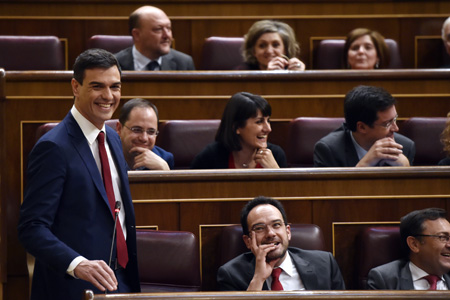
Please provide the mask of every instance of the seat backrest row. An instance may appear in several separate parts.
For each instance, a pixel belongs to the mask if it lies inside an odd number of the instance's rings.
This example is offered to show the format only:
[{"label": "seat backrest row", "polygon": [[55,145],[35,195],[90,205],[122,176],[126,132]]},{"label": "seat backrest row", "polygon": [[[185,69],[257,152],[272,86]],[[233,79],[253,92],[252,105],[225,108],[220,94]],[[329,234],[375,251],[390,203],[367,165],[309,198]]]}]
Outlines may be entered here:
[{"label": "seat backrest row", "polygon": [[[213,141],[221,120],[172,120],[164,122],[160,125],[160,133],[157,139],[157,145],[168,151],[173,153],[175,160],[175,169],[187,169],[196,155],[207,145]],[[317,141],[343,124],[344,118],[326,118],[300,117],[291,121],[285,139],[287,160],[290,167],[312,167],[314,146]],[[445,155],[440,139],[440,134],[444,130],[447,118],[442,117],[424,118],[412,117],[401,124],[400,132],[414,141],[416,145],[416,153],[414,165],[418,166],[431,165],[436,165]],[[58,123],[48,123],[39,127],[36,136],[36,140],[53,127]],[[110,120],[106,123],[115,129],[116,120]]]},{"label": "seat backrest row", "polygon": [[[182,231],[162,231],[137,229],[137,242],[140,279],[142,292],[168,292],[197,291],[201,290],[200,265],[200,258],[198,241],[193,233]],[[356,250],[358,263],[355,272],[359,289],[367,289],[367,275],[372,268],[400,258],[404,255],[402,248],[398,226],[378,226],[365,228],[359,233],[356,243]],[[223,226],[220,237],[220,250],[217,268],[239,255],[249,251],[244,244],[242,237],[243,233],[240,225]],[[295,247],[307,250],[325,250],[325,242],[321,228],[313,224],[290,224],[291,234],[290,247]]]},{"label": "seat backrest row", "polygon": [[[65,57],[62,43],[56,36],[0,36],[0,66],[8,70],[62,70],[66,69]],[[221,37],[213,36],[205,39],[201,60],[199,63],[199,69],[204,70],[232,70],[243,62],[242,49],[244,42],[244,37]],[[345,40],[334,40],[330,39],[321,41],[318,46],[314,56],[314,69],[341,69],[341,63]],[[102,48],[114,53],[133,45],[132,37],[128,35],[94,35],[89,39],[87,44],[88,48]],[[395,40],[389,39],[385,39],[390,51],[391,61],[389,68],[401,68],[402,66],[398,46]]]}]

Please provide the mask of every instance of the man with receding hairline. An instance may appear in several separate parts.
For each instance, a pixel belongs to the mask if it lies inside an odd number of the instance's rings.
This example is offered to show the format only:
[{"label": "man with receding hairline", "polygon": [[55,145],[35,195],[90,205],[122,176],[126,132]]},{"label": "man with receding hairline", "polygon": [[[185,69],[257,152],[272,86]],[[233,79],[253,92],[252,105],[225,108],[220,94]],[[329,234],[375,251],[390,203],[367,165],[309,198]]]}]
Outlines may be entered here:
[{"label": "man with receding hairline", "polygon": [[269,197],[259,196],[247,203],[241,211],[241,223],[243,231],[243,239],[247,247],[251,251],[240,255],[220,267],[217,276],[219,289],[225,291],[232,291],[291,290],[342,290],[346,288],[337,263],[331,253],[317,250],[305,250],[288,246],[291,238],[291,233],[284,208],[280,202]]},{"label": "man with receding hairline", "polygon": [[142,6],[134,11],[129,18],[129,31],[133,38],[134,45],[115,54],[120,64],[122,70],[136,70],[140,71],[151,70],[195,70],[194,64],[191,56],[170,48],[173,40],[171,22],[165,13],[159,8],[152,6]]}]

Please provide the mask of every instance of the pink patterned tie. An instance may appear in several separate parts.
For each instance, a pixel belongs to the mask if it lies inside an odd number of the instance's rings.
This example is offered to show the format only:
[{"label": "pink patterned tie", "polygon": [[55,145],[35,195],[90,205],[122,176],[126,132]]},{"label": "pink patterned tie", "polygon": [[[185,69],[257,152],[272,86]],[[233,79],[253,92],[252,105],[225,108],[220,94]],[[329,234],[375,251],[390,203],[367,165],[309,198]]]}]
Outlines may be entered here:
[{"label": "pink patterned tie", "polygon": [[272,277],[271,291],[272,290],[276,291],[280,291],[284,290],[282,285],[279,279],[280,273],[281,275],[282,269],[280,268],[274,268],[271,275]]},{"label": "pink patterned tie", "polygon": [[[106,150],[105,145],[105,139],[104,132],[100,132],[97,139],[98,139],[99,151],[102,169],[103,180],[109,203],[113,217],[115,215],[114,211],[115,207],[115,197],[112,182],[111,173]],[[124,236],[120,222],[120,220],[117,220],[117,228],[116,226],[117,234],[117,238],[116,242],[117,248],[117,256],[119,265],[125,268],[128,262],[128,255],[126,242]]]}]

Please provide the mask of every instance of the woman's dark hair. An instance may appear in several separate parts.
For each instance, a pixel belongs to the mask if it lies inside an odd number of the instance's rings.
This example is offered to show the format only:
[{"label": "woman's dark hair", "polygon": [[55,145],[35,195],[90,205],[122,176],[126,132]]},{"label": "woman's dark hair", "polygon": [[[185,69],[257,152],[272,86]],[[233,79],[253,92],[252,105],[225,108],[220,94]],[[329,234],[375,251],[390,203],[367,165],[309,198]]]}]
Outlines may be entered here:
[{"label": "woman's dark hair", "polygon": [[216,141],[221,143],[230,151],[240,151],[242,148],[239,136],[236,132],[238,128],[244,128],[248,119],[257,116],[258,111],[260,111],[264,117],[271,116],[271,107],[267,101],[263,97],[246,92],[240,92],[233,95],[229,100],[224,110],[221,121],[215,139]]}]

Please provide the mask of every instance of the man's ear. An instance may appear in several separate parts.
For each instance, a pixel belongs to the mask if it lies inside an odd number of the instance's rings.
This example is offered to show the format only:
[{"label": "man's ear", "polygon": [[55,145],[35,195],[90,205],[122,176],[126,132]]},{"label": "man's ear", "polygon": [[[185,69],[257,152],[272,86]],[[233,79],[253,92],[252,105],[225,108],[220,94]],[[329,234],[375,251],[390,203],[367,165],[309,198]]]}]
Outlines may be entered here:
[{"label": "man's ear", "polygon": [[118,134],[120,136],[122,128],[123,128],[121,123],[118,121],[116,124],[116,131]]},{"label": "man's ear", "polygon": [[134,41],[138,40],[140,31],[138,28],[133,28],[131,32],[131,34],[133,38],[133,40],[136,40]]},{"label": "man's ear", "polygon": [[288,240],[289,242],[291,239],[291,234],[290,225],[286,225],[286,229]]},{"label": "man's ear", "polygon": [[251,249],[251,240],[249,236],[248,235],[244,235],[242,236],[244,243],[245,243],[247,248],[250,249]]},{"label": "man's ear", "polygon": [[420,250],[420,245],[421,243],[418,239],[414,238],[416,237],[408,236],[406,241],[408,246],[413,253],[418,253]]},{"label": "man's ear", "polygon": [[72,78],[71,83],[73,94],[76,97],[80,96],[79,95],[79,87],[81,86],[79,82],[74,78]]},{"label": "man's ear", "polygon": [[358,121],[356,124],[356,131],[362,133],[366,133],[369,127],[368,125],[361,121]]}]

